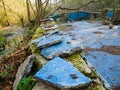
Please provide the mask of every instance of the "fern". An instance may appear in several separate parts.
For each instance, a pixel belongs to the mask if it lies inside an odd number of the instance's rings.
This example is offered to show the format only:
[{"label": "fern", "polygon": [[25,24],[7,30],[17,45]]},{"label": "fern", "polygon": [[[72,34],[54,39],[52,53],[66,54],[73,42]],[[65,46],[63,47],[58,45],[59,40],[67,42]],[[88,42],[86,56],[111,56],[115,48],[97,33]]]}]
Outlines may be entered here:
[{"label": "fern", "polygon": [[33,77],[32,76],[28,76],[30,77],[23,78],[19,83],[17,87],[17,90],[32,90],[32,89],[36,83],[36,81],[33,81]]}]

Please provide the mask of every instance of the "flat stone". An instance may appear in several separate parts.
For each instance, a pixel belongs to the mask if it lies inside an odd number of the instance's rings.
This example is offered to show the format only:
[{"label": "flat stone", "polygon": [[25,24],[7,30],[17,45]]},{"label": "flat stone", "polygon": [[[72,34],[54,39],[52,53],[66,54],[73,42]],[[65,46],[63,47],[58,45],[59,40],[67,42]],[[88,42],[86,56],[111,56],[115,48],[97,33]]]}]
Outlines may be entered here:
[{"label": "flat stone", "polygon": [[82,87],[87,85],[91,82],[90,78],[87,77],[76,69],[72,64],[67,62],[63,59],[59,57],[56,57],[49,62],[41,69],[35,74],[35,78],[36,77],[43,81],[59,88],[71,88]]},{"label": "flat stone", "polygon": [[57,56],[61,55],[60,56],[64,55],[68,55],[66,54],[70,55],[75,52],[78,51],[82,50],[81,49],[80,46],[76,45],[78,44],[73,45],[72,42],[69,42],[65,40],[61,40],[63,41],[58,44],[53,45],[42,49],[41,52],[42,55],[47,58],[50,59],[55,58],[53,57]]},{"label": "flat stone", "polygon": [[61,36],[51,35],[47,35],[45,36],[44,36],[40,38],[34,40],[31,42],[37,42],[38,43],[37,46],[39,48],[41,48],[53,45],[62,41],[62,37]]},{"label": "flat stone", "polygon": [[54,25],[50,27],[42,27],[42,29],[47,30],[45,31],[56,29],[59,27],[56,25]]},{"label": "flat stone", "polygon": [[108,84],[107,86],[110,85],[111,87],[118,86],[120,85],[120,55],[115,55],[107,53],[100,51],[90,51],[88,55],[85,56],[85,57],[90,64],[95,68],[102,78],[103,78],[104,82]]},{"label": "flat stone", "polygon": [[13,90],[17,90],[17,86],[21,79],[28,75],[30,73],[32,65],[33,65],[33,60],[34,62],[35,58],[33,55],[30,55],[20,66],[18,69],[15,80],[13,86]]}]

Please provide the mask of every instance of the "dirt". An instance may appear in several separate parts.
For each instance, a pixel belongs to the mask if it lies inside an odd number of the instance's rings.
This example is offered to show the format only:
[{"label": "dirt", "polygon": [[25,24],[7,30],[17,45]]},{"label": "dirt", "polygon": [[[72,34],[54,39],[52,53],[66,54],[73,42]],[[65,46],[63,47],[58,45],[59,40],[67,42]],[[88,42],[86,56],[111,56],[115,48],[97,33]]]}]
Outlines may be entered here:
[{"label": "dirt", "polygon": [[106,45],[102,46],[102,47],[98,49],[87,47],[84,49],[85,54],[87,55],[89,51],[101,51],[109,53],[115,55],[120,55],[120,46],[104,46]]},{"label": "dirt", "polygon": [[60,30],[64,31],[68,31],[76,29],[75,28],[75,27],[71,25],[62,25],[58,28],[60,28]]},{"label": "dirt", "polygon": [[[26,53],[25,51],[29,51],[30,50],[26,50],[22,52],[13,56],[13,57],[8,58],[6,57],[7,58],[2,58],[0,61],[0,74],[4,74],[4,75],[0,76],[0,90],[12,90],[12,87],[14,82],[15,76],[17,72],[18,68],[20,65],[27,57],[28,55],[29,57],[30,53]],[[5,76],[5,74],[6,72],[7,74]],[[17,49],[20,50],[20,49],[21,48]]]},{"label": "dirt", "polygon": [[[0,90],[12,90],[12,88],[15,78],[15,76],[17,72],[18,68],[23,61],[30,55],[31,55],[31,51],[30,51],[29,47],[27,47],[28,43],[30,39],[30,37],[27,37],[23,44],[20,46],[16,47],[15,51],[12,53],[8,55],[6,55],[0,58]],[[24,48],[25,46],[26,48]]]},{"label": "dirt", "polygon": [[99,49],[98,50],[110,53],[110,54],[119,55],[120,55],[120,46],[104,46]]},{"label": "dirt", "polygon": [[120,90],[120,86],[116,86],[111,89],[113,90]]},{"label": "dirt", "polygon": [[93,48],[87,47],[83,49],[86,55],[90,54],[89,53],[89,51],[94,51],[96,49]]},{"label": "dirt", "polygon": [[102,32],[96,31],[97,32],[92,32],[95,34],[104,34]]}]

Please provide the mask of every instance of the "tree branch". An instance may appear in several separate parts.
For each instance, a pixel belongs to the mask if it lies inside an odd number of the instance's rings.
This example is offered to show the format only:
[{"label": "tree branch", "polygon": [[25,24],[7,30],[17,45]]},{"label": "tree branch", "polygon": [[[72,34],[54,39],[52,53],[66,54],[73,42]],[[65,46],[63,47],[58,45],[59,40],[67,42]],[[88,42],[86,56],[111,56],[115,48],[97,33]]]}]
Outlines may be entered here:
[{"label": "tree branch", "polygon": [[92,3],[100,2],[98,1],[100,0],[96,1],[93,0],[77,8],[72,8],[74,9],[60,7],[59,9],[64,10],[79,10],[79,9],[88,5]]}]

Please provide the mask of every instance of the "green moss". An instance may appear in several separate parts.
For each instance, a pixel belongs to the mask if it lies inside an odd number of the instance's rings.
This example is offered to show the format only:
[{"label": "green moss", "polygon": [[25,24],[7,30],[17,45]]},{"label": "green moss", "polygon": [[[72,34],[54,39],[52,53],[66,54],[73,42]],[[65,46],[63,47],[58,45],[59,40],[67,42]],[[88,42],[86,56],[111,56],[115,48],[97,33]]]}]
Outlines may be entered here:
[{"label": "green moss", "polygon": [[[72,55],[67,57],[66,59],[72,63],[73,63],[73,64],[77,69],[85,74],[89,74],[90,73],[86,70],[87,66],[84,60],[81,58],[80,53],[76,53]],[[89,68],[88,67],[88,69],[89,69]]]},{"label": "green moss", "polygon": [[40,62],[38,57],[36,57],[35,64],[37,69],[39,69],[43,67],[42,63]]},{"label": "green moss", "polygon": [[92,72],[89,76],[90,78],[95,79],[99,78],[99,76],[97,72],[96,71],[92,71]]},{"label": "green moss", "polygon": [[45,34],[45,30],[44,30],[40,28],[38,28],[35,32],[34,36],[32,37],[32,41],[33,40],[42,36],[43,34],[44,32]]},{"label": "green moss", "polygon": [[87,76],[91,78],[95,78],[95,79],[99,77],[99,76],[96,71],[91,71],[91,69],[89,69],[86,63],[82,58],[79,52],[78,52],[74,54],[73,54],[70,56],[66,57],[66,60],[70,61],[76,68]]},{"label": "green moss", "polygon": [[86,90],[105,90],[105,88],[101,85],[98,84],[98,85],[91,83]]},{"label": "green moss", "polygon": [[30,43],[30,48],[32,52],[32,54],[39,52],[38,51],[38,50],[36,46],[37,43],[32,43],[31,45]]}]

